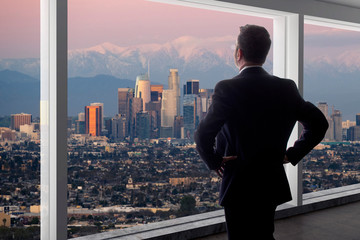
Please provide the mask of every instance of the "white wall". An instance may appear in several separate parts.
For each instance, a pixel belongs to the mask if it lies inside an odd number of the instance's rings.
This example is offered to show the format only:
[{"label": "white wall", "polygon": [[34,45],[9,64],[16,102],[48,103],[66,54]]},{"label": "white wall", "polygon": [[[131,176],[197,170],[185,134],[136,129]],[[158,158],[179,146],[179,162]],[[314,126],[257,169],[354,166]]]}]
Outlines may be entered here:
[{"label": "white wall", "polygon": [[217,1],[246,5],[250,6],[270,9],[279,11],[283,11],[305,15],[331,19],[356,23],[360,23],[360,8],[356,8],[324,2],[316,0],[252,0],[219,0]]}]

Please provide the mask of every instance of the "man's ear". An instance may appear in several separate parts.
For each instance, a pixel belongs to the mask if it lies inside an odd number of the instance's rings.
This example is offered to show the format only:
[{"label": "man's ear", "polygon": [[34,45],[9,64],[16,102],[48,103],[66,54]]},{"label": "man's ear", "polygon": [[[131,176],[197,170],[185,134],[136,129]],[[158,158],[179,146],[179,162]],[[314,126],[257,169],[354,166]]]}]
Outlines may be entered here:
[{"label": "man's ear", "polygon": [[237,54],[237,60],[239,63],[242,57],[243,59],[243,53],[241,49],[239,47]]}]

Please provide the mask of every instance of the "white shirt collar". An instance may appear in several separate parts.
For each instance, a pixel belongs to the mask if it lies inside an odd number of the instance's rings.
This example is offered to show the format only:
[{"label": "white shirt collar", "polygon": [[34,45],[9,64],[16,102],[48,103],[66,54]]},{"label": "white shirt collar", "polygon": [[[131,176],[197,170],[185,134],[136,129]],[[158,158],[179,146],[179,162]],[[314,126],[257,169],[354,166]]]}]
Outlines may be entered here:
[{"label": "white shirt collar", "polygon": [[263,67],[260,65],[253,65],[251,66],[247,66],[243,67],[240,71],[239,69],[239,74],[241,74],[243,70],[244,71],[246,69],[256,67]]}]

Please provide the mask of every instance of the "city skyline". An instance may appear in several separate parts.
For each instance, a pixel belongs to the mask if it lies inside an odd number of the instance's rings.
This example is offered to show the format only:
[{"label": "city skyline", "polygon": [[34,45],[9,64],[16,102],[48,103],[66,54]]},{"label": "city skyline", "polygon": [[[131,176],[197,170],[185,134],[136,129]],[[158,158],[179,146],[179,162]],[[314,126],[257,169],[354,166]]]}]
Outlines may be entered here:
[{"label": "city skyline", "polygon": [[[142,98],[140,90],[137,94],[135,90],[139,87],[139,82],[147,82],[145,88],[149,91],[146,95],[147,102],[141,103],[142,111],[145,111],[145,107],[147,103],[149,103],[152,97],[153,91],[149,88],[161,89],[161,98],[157,97],[162,100],[163,91],[165,90],[165,95],[167,94],[166,92],[173,89],[164,89],[164,85],[158,84],[152,84],[148,74],[144,75],[138,75],[134,84],[134,88],[118,88],[118,92],[121,91],[131,92],[135,98]],[[193,91],[192,88],[195,88],[196,94],[198,94],[200,89],[199,85],[200,81],[197,79],[189,79],[184,81],[183,90],[184,91],[180,91],[181,88],[179,79],[181,78],[177,75],[177,85],[179,85],[178,90],[181,93],[179,97],[183,97],[188,93],[185,91]],[[94,101],[87,103],[94,106],[99,104],[102,105],[102,119],[101,124],[104,129],[105,125],[103,118],[110,118],[114,116],[121,111],[123,112],[126,110],[120,110],[120,102],[117,103],[118,107],[118,112],[113,112],[107,116],[104,113],[104,103],[97,103]],[[352,116],[353,120],[347,119],[345,118],[343,122],[348,121],[355,121],[355,117],[360,111],[356,112],[353,112]],[[171,77],[172,71],[176,71],[176,75],[177,73],[177,69],[169,69],[170,72],[169,77],[169,81],[171,80],[170,75]],[[324,102],[334,109],[335,105],[326,101]],[[331,111],[327,110],[323,111],[324,115],[328,114],[328,116]],[[325,101],[322,100],[313,103],[317,105]],[[173,116],[179,115],[179,112],[176,111],[176,114]],[[79,110],[76,115],[80,113]],[[336,107],[337,110],[341,110]],[[17,113],[11,113],[14,114],[19,114]],[[33,115],[32,113],[29,114]]]},{"label": "city skyline", "polygon": [[[118,88],[118,112],[112,116],[107,117],[110,122],[107,126],[108,136],[115,139],[122,140],[128,137],[134,138],[139,137],[141,140],[145,135],[147,139],[156,138],[164,138],[171,137],[192,139],[193,134],[199,122],[206,114],[208,108],[211,103],[211,94],[214,89],[200,89],[200,80],[194,79],[190,79],[185,82],[182,95],[178,97],[175,93],[180,89],[180,77],[177,69],[169,69],[169,88],[165,90],[163,85],[152,85],[148,74],[138,76],[134,88]],[[346,120],[342,118],[342,114],[340,109],[335,109],[333,105],[330,113],[328,102],[320,101],[316,103],[318,108],[322,111],[328,121],[330,126],[323,140],[328,142],[335,141],[340,142],[344,140],[356,140],[360,139],[357,128],[359,112],[354,114],[356,121]],[[177,98],[182,111],[177,111]],[[103,103],[96,103],[100,106],[104,107]],[[147,102],[141,97],[145,96]]]}]

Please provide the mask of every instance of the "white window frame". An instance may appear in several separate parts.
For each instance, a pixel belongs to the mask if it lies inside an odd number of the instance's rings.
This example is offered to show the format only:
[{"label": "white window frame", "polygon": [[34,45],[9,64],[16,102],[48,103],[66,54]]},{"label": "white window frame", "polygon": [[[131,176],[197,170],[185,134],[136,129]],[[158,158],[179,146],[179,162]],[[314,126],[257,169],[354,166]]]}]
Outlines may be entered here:
[{"label": "white window frame", "polygon": [[319,26],[334,28],[351,31],[360,32],[360,24],[358,23],[349,22],[324,18],[305,15],[304,18],[304,24],[309,24]]},{"label": "white window frame", "polygon": [[40,49],[41,55],[40,63],[41,73],[40,113],[41,139],[41,165],[40,169],[41,187],[41,239],[48,240],[67,239],[67,0],[41,0],[40,4],[41,10],[41,30],[40,37],[41,45]]},{"label": "white window frame", "polygon": [[[67,0],[41,0],[41,99],[40,104],[41,114],[41,239],[67,239],[67,50]],[[220,1],[208,0],[150,0],[152,1],[226,12],[236,13],[253,16],[264,17],[273,19],[274,26],[273,53],[273,71],[275,75],[295,80],[301,94],[303,93],[304,18],[307,23],[325,24],[359,31],[360,25],[351,23],[308,16],[297,13],[292,13]],[[302,205],[302,163],[294,167],[289,164],[285,167],[291,187],[292,194],[294,199],[290,204],[296,206]],[[296,125],[289,141],[289,145],[292,145],[299,135],[300,128]]]}]

